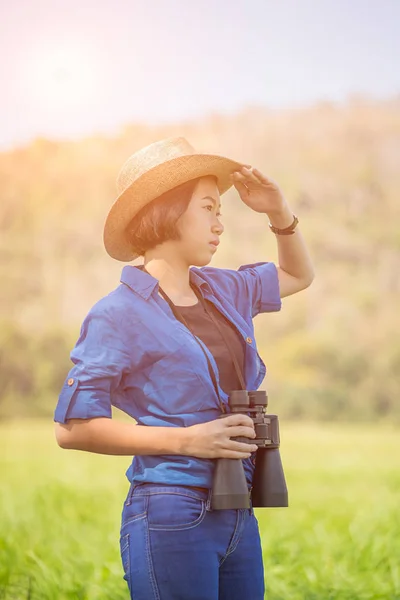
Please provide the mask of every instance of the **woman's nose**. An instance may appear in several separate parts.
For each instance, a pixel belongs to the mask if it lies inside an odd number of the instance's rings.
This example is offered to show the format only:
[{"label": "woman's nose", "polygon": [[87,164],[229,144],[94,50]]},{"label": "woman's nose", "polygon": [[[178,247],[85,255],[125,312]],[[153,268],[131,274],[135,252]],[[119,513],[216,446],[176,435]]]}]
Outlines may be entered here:
[{"label": "woman's nose", "polygon": [[224,226],[223,225],[220,221],[216,221],[216,222],[213,227],[213,232],[218,235],[220,235],[222,234],[224,230]]}]

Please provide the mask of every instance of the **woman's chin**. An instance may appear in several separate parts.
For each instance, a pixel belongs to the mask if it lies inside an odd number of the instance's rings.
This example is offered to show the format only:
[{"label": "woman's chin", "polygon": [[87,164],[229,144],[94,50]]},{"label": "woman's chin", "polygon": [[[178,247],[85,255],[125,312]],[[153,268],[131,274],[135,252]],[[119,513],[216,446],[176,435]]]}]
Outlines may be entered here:
[{"label": "woman's chin", "polygon": [[206,256],[202,255],[204,256],[196,256],[191,263],[194,266],[199,267],[203,267],[208,265],[211,261],[212,257],[211,255]]}]

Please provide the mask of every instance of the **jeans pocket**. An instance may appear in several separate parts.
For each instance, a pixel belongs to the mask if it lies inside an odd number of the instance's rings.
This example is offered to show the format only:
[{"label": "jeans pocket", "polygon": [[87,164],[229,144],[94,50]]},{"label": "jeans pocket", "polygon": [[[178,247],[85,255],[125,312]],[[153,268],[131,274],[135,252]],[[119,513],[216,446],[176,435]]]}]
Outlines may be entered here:
[{"label": "jeans pocket", "polygon": [[121,530],[130,523],[139,519],[145,518],[147,513],[147,496],[137,496],[133,495],[128,497],[127,501],[125,502],[122,514],[122,521]]},{"label": "jeans pocket", "polygon": [[130,573],[130,534],[128,533],[121,536],[120,539],[120,551],[122,563],[125,575],[123,579],[128,580]]},{"label": "jeans pocket", "polygon": [[202,499],[184,493],[172,492],[162,492],[158,493],[151,493],[148,497],[148,524],[150,530],[169,531],[187,530],[196,527],[202,522],[206,515],[206,501]]}]

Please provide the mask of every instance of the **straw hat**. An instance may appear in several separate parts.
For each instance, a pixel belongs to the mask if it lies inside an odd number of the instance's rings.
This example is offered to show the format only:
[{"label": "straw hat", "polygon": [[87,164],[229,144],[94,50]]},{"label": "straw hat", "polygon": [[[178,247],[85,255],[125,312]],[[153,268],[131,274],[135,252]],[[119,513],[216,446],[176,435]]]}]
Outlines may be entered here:
[{"label": "straw hat", "polygon": [[117,188],[118,196],[107,216],[104,228],[104,245],[109,255],[120,261],[131,261],[139,256],[131,248],[126,229],[128,225],[135,215],[147,204],[164,193],[190,180],[200,177],[212,175],[217,178],[217,183],[220,195],[226,192],[231,186],[230,174],[242,167],[241,163],[221,156],[197,153],[184,137],[167,139],[151,144],[132,155],[124,164],[117,178]]}]

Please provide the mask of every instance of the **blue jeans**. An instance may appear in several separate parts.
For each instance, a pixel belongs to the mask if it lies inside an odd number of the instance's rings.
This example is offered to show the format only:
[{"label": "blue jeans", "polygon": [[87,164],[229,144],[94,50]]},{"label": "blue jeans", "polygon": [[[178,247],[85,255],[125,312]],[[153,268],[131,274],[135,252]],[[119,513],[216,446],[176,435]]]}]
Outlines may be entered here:
[{"label": "blue jeans", "polygon": [[211,492],[196,490],[181,486],[150,484],[132,484],[123,508],[120,545],[123,566],[132,600],[264,600],[264,579],[261,544],[257,520],[252,509],[210,510]]}]

